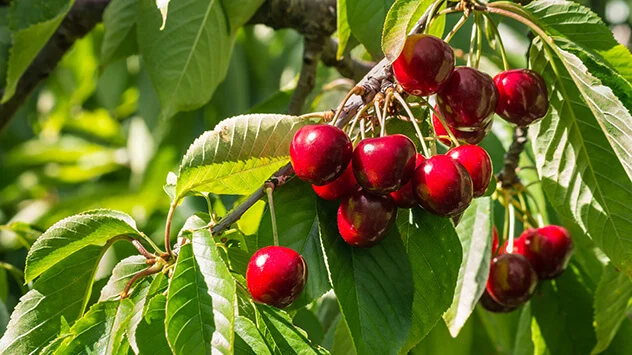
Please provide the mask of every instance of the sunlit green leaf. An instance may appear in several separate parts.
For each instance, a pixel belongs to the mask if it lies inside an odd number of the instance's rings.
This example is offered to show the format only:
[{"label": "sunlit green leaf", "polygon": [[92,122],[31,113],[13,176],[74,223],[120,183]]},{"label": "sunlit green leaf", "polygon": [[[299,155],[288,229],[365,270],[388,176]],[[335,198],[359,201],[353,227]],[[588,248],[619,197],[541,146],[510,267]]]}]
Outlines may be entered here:
[{"label": "sunlit green leaf", "polygon": [[271,355],[270,350],[252,321],[242,316],[238,316],[235,320],[235,354],[262,355]]},{"label": "sunlit green leaf", "polygon": [[173,354],[166,339],[165,328],[165,310],[166,298],[163,294],[158,294],[149,300],[146,309],[146,314],[141,320],[135,332],[136,340],[138,344],[138,354],[168,355]]},{"label": "sunlit green leaf", "polygon": [[275,344],[280,354],[319,354],[323,355],[328,353],[326,350],[319,347],[316,348],[312,346],[304,331],[294,326],[289,316],[281,310],[265,305],[257,305],[258,310],[261,312],[261,317]]}]

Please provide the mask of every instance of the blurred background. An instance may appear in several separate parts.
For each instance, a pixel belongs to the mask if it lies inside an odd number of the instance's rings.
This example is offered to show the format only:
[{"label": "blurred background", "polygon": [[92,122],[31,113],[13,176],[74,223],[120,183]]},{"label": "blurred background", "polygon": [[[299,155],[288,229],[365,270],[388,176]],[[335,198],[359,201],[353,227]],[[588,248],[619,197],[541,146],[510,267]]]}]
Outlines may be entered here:
[{"label": "blurred background", "polygon": [[[285,113],[302,64],[303,38],[293,30],[273,30],[263,25],[247,26],[239,31],[227,76],[208,103],[198,110],[179,114],[168,121],[159,119],[160,103],[140,57],[132,56],[103,67],[99,58],[104,27],[100,26],[75,44],[49,78],[35,91],[0,135],[0,294],[10,314],[24,288],[10,275],[18,275],[23,268],[27,249],[41,232],[62,218],[84,211],[97,208],[116,209],[130,214],[145,233],[161,245],[169,199],[163,188],[168,172],[175,172],[185,151],[195,138],[225,118],[246,113]],[[321,64],[315,89],[308,99],[305,112],[332,109],[353,85],[335,70]],[[632,31],[631,0],[594,0],[580,2],[590,7],[607,22],[619,42],[631,48]],[[515,23],[502,22],[500,27],[513,67],[525,67],[525,54],[529,42],[525,28]],[[126,243],[117,243],[105,257],[97,279],[104,280],[117,261],[136,251]],[[206,210],[206,201],[189,197],[178,211],[174,224],[178,228],[192,212]],[[486,140],[487,145],[508,145],[511,131],[496,119],[494,131]],[[482,68],[491,74],[499,70],[500,58],[488,48]],[[220,215],[232,206],[239,197],[214,198],[214,210]],[[470,36],[467,24],[450,43],[467,51]],[[263,207],[261,203],[252,210],[245,232],[255,233]],[[351,52],[354,57],[375,62],[360,45]],[[9,32],[0,23],[0,42],[8,40]],[[502,150],[495,150],[494,161],[502,160]],[[449,16],[446,28],[450,29],[457,19]]]}]

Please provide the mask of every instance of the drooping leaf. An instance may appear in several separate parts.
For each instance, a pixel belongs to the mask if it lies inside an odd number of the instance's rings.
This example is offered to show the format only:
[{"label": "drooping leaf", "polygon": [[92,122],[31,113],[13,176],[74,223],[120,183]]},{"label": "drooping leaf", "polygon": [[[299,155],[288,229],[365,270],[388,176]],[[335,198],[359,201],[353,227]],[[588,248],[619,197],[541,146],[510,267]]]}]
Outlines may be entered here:
[{"label": "drooping leaf", "polygon": [[88,354],[93,353],[112,354],[116,354],[122,351],[121,346],[127,344],[123,342],[124,332],[130,319],[132,308],[133,310],[133,302],[128,299],[99,302],[92,306],[88,312],[71,327],[70,334],[66,335],[63,342],[56,351],[57,354]]},{"label": "drooping leaf", "polygon": [[[550,95],[550,108],[546,117],[530,130],[536,162],[543,188],[555,210],[563,217],[575,222],[611,259],[613,263],[632,276],[632,241],[628,236],[632,231],[632,219],[624,217],[632,213],[632,208],[620,201],[621,196],[632,195],[632,183],[624,168],[626,164],[611,146],[611,142],[619,142],[624,147],[630,145],[626,142],[632,138],[626,131],[631,129],[625,121],[629,114],[609,88],[603,86],[598,79],[590,75],[580,60],[570,52],[558,48],[551,59],[546,55],[540,43],[532,46],[530,61],[535,70],[542,73],[549,87]],[[632,160],[631,152],[627,152],[628,160]]]},{"label": "drooping leaf", "polygon": [[612,264],[605,268],[594,296],[594,323],[597,339],[597,343],[592,351],[592,354],[597,354],[602,352],[607,349],[617,333],[622,322],[629,316],[630,306],[632,299],[632,282],[628,276],[624,273],[616,271]]},{"label": "drooping leaf", "polygon": [[242,316],[238,316],[235,320],[235,354],[262,355],[270,355],[272,354],[261,335],[252,321]]},{"label": "drooping leaf", "polygon": [[258,304],[257,307],[261,314],[261,318],[270,334],[280,354],[302,354],[329,354],[326,350],[319,347],[317,348],[313,347],[304,331],[293,325],[289,316],[284,312],[275,308],[266,305]]},{"label": "drooping leaf", "polygon": [[414,284],[414,300],[412,310],[412,327],[402,351],[408,351],[426,336],[452,303],[462,257],[462,249],[456,231],[449,220],[432,215],[418,208],[407,210],[400,210],[397,221],[397,226],[412,269],[412,273]]},{"label": "drooping leaf", "polygon": [[355,248],[347,244],[339,234],[336,223],[337,204],[318,201],[318,217],[322,242],[326,255],[327,266],[331,282],[345,320],[348,325],[358,353],[397,354],[404,345],[411,329],[413,313],[413,272],[397,229],[393,227],[384,240],[372,248]]},{"label": "drooping leaf", "polygon": [[13,354],[21,354],[36,353],[40,351],[52,340],[57,336],[62,325],[62,319],[70,323],[81,317],[88,301],[94,275],[102,254],[102,248],[97,246],[88,246],[69,256],[62,262],[55,264],[38,278],[33,285],[33,289],[23,296],[13,312],[6,332],[0,340],[0,353]]},{"label": "drooping leaf", "polygon": [[97,246],[101,247],[117,236],[130,235],[140,235],[135,226],[134,220],[129,216],[121,212],[103,209],[86,212],[61,220],[47,230],[33,245],[28,254],[25,269],[25,279],[27,283],[48,269],[72,254],[88,246]]},{"label": "drooping leaf", "polygon": [[135,333],[136,341],[138,345],[138,354],[171,355],[172,353],[166,338],[165,329],[165,313],[166,297],[161,294],[157,294],[147,302],[146,313],[139,323]]},{"label": "drooping leaf", "polygon": [[459,238],[463,249],[463,258],[459,272],[454,298],[450,307],[443,316],[452,336],[456,337],[469,318],[485,288],[489,272],[491,256],[491,246],[493,221],[492,204],[491,198],[485,197],[474,200],[463,216],[456,229]]},{"label": "drooping leaf", "polygon": [[[306,287],[302,294],[292,307],[301,307],[321,296],[331,288],[329,282],[320,241],[318,217],[316,205],[318,198],[313,191],[310,185],[296,179],[274,192],[274,203],[279,239],[279,244],[293,249],[303,256],[307,264],[308,276]],[[258,248],[274,244],[269,208],[262,219],[257,239]]]},{"label": "drooping leaf", "polygon": [[20,78],[55,31],[74,3],[74,0],[24,0],[12,2],[8,13],[9,25],[12,35],[12,45],[7,66],[6,86],[1,84],[5,89],[1,102],[6,102],[13,96]]},{"label": "drooping leaf", "polygon": [[203,192],[210,192],[218,194],[249,194],[256,190],[273,173],[289,161],[289,146],[295,132],[301,127],[310,123],[311,121],[292,116],[268,114],[264,115],[243,115],[227,119],[218,124],[214,130],[206,132],[192,144],[182,160],[176,187],[177,200],[190,191]]},{"label": "drooping leaf", "polygon": [[137,12],[137,0],[112,0],[103,14],[104,36],[101,48],[101,63],[105,65],[134,54],[138,52],[138,47],[136,30]]}]

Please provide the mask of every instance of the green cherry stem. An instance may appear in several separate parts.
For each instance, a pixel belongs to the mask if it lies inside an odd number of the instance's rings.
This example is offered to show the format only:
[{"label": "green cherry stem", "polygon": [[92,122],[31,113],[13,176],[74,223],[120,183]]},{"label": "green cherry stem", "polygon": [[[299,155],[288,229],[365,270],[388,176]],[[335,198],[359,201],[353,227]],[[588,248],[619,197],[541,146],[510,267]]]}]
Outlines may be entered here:
[{"label": "green cherry stem", "polygon": [[170,234],[171,226],[174,215],[177,205],[178,201],[174,200],[170,205],[170,206],[167,217],[165,227],[165,236],[164,238],[166,254],[168,259],[172,256],[172,252],[170,238]]},{"label": "green cherry stem", "polygon": [[380,137],[383,137],[385,134],[385,119],[381,112],[379,105],[377,101],[374,101],[374,110],[379,122],[380,126]]},{"label": "green cherry stem", "polygon": [[475,20],[477,32],[477,36],[475,62],[475,66],[478,70],[482,53],[482,48],[483,46],[482,41],[483,35],[482,18],[480,14],[479,13],[475,13]]},{"label": "green cherry stem", "polygon": [[276,217],[275,213],[273,197],[274,185],[270,183],[266,183],[265,191],[266,191],[268,197],[268,201],[271,215],[271,220],[272,230],[273,234],[274,246],[278,246],[279,245],[277,225]]},{"label": "green cherry stem", "polygon": [[444,39],[445,43],[449,43],[450,41],[456,34],[460,29],[466,22],[468,17],[468,14],[464,14],[457,22],[450,32],[448,33]]},{"label": "green cherry stem", "polygon": [[354,86],[351,90],[347,92],[347,93],[343,99],[340,103],[333,118],[331,122],[331,125],[336,125],[337,120],[341,114],[342,110],[347,102],[351,97],[352,96],[356,94],[361,94],[364,90],[364,88],[360,86]]},{"label": "green cherry stem", "polygon": [[446,0],[440,0],[436,1],[430,6],[428,10],[428,14],[427,18],[429,18],[426,25],[423,30],[423,33],[427,33],[431,26],[433,21],[437,16],[438,9],[439,9],[444,2]]},{"label": "green cherry stem", "polygon": [[430,157],[430,151],[426,143],[423,135],[410,108],[406,102],[403,98],[398,92],[394,92],[393,95],[400,103],[402,105],[409,117],[411,122],[413,125],[419,140],[422,147],[423,153],[426,157]]},{"label": "green cherry stem", "polygon": [[458,140],[454,135],[445,118],[440,111],[441,110],[435,110],[435,109],[426,98],[420,97],[420,99],[424,101],[427,106],[435,115],[439,120],[442,125],[446,131],[450,140],[454,145],[456,147],[460,146],[460,144]]},{"label": "green cherry stem", "polygon": [[512,254],[513,250],[514,243],[515,221],[515,212],[513,204],[510,203],[507,208],[508,210],[508,215],[509,219],[508,224],[508,241],[507,252]]}]

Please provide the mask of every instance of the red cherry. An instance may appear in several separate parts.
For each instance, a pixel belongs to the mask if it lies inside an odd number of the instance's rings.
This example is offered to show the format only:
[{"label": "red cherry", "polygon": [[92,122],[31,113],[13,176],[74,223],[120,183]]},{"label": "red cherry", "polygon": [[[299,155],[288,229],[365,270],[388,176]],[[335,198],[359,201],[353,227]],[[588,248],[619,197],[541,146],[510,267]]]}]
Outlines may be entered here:
[{"label": "red cherry", "polygon": [[[390,193],[390,195],[396,203],[398,207],[403,208],[411,208],[419,204],[418,203],[414,195],[412,183],[412,180],[411,180],[398,190]],[[416,158],[415,167],[418,167],[426,158],[421,154],[417,153]]]},{"label": "red cherry", "polygon": [[529,229],[523,232],[519,239],[521,243],[520,248],[515,251],[525,256],[529,260],[540,279],[552,279],[560,275],[566,268],[571,258],[573,247],[573,242],[569,232],[563,227],[554,225],[551,225],[536,229]]},{"label": "red cherry", "polygon": [[374,195],[367,192],[362,189],[358,189],[355,193],[342,200],[341,204],[338,210],[337,221],[339,231],[343,239],[349,244],[356,247],[370,247],[375,245],[381,241],[386,235],[388,231],[394,223],[396,216],[397,208],[391,197],[387,195]]},{"label": "red cherry", "polygon": [[505,313],[510,312],[516,309],[516,306],[511,307],[502,305],[495,301],[489,294],[486,289],[479,300],[482,307],[489,311],[496,313]]},{"label": "red cherry", "polygon": [[494,81],[499,93],[499,98],[496,113],[507,121],[520,126],[526,126],[537,121],[545,116],[549,106],[548,97],[548,92],[545,81],[540,74],[532,70],[526,69],[515,69],[501,72],[494,77]]},{"label": "red cherry", "polygon": [[493,170],[491,160],[487,152],[482,148],[476,145],[461,145],[450,150],[447,155],[459,162],[467,171],[472,179],[473,189],[473,197],[479,197],[485,194],[490,184]]},{"label": "red cherry", "polygon": [[502,254],[492,259],[489,276],[486,287],[487,292],[496,302],[504,306],[515,307],[527,301],[533,294],[538,281],[538,278],[528,259],[522,255],[518,254]]},{"label": "red cherry", "polygon": [[407,38],[401,54],[393,63],[393,69],[395,77],[404,90],[412,95],[421,96],[427,96],[436,93],[444,86],[454,69],[454,56],[452,48],[444,41],[436,37],[428,35],[418,34]]},{"label": "red cherry", "polygon": [[479,130],[485,127],[492,118],[498,102],[498,92],[491,77],[487,74],[470,67],[457,67],[450,77],[446,85],[437,95],[437,102],[441,112],[450,126],[465,131],[472,131]]},{"label": "red cherry", "polygon": [[295,251],[289,248],[278,246],[269,246],[261,249],[254,253],[248,264],[246,274],[246,278],[248,289],[254,300],[258,302],[274,306],[278,308],[285,308],[298,298],[305,286],[308,274],[306,263],[302,256]]},{"label": "red cherry", "polygon": [[[477,144],[481,142],[487,135],[491,131],[493,124],[493,120],[490,120],[483,128],[467,131],[463,131],[448,125],[456,139],[465,142],[469,144]],[[447,131],[438,118],[433,114],[432,124],[434,129],[437,136],[448,136]],[[440,138],[440,141],[444,144],[450,146],[452,142],[446,138]],[[436,105],[434,109],[439,109]]]},{"label": "red cherry", "polygon": [[322,186],[312,185],[313,189],[318,196],[326,200],[336,200],[341,198],[357,189],[358,185],[353,172],[352,166],[353,165],[349,164],[342,175],[331,183]]},{"label": "red cherry", "polygon": [[472,180],[464,167],[455,160],[446,155],[436,155],[423,161],[421,165],[416,169],[413,178],[413,187],[416,199],[427,211],[441,216],[452,217],[457,215],[465,210],[470,204],[473,197],[473,191]]},{"label": "red cherry", "polygon": [[492,257],[497,254],[499,245],[499,238],[498,231],[496,227],[497,226],[493,226],[492,233]]},{"label": "red cherry", "polygon": [[330,125],[320,124],[305,126],[299,129],[294,136],[290,146],[290,155],[293,169],[297,176],[301,179],[316,185],[324,185],[334,180],[339,177],[350,162],[353,149],[352,143],[347,135],[340,129]]},{"label": "red cherry", "polygon": [[414,143],[406,136],[398,134],[383,137],[362,139],[353,152],[352,163],[355,176],[359,184],[366,190],[373,193],[382,194],[386,194],[398,190],[410,180],[415,168],[416,149]]}]

